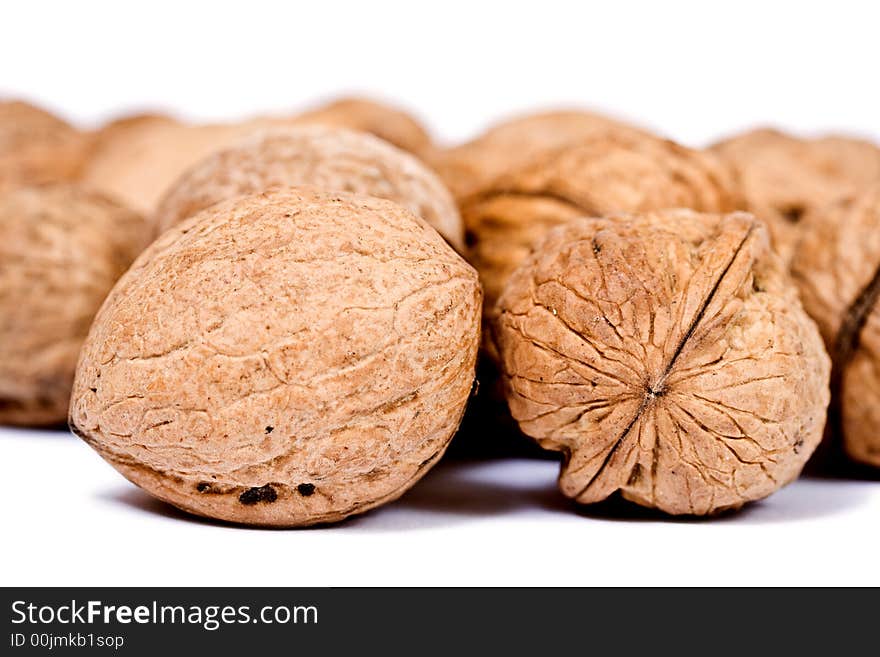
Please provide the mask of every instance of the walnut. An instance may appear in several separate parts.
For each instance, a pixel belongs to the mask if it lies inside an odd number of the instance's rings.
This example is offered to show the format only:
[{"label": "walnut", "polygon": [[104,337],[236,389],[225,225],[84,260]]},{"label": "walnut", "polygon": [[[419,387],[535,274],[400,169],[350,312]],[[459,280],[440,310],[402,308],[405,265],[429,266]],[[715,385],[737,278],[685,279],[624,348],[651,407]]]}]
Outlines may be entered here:
[{"label": "walnut", "polygon": [[88,154],[90,145],[89,138],[59,118],[35,106],[19,101],[0,102],[0,191],[21,187],[70,181],[78,176]]},{"label": "walnut", "polygon": [[246,524],[292,526],[335,521],[394,499],[411,486],[440,458],[459,423],[472,386],[479,335],[481,293],[475,271],[424,221],[392,202],[371,197],[297,189],[283,189],[221,202],[167,231],[142,254],[114,288],[95,321],[82,352],[73,391],[70,419],[72,428],[125,476],[152,494],[192,513]]},{"label": "walnut", "polygon": [[495,331],[512,413],[523,431],[545,448],[564,453],[560,490],[581,503],[599,502],[618,491],[628,500],[672,514],[707,514],[733,508],[768,495],[795,478],[821,438],[828,401],[829,361],[814,323],[805,314],[780,259],[770,249],[765,226],[749,214],[712,215],[683,210],[574,220],[551,231],[533,253],[514,273],[501,296]]},{"label": "walnut", "polygon": [[309,126],[273,130],[251,138],[229,149],[213,154],[189,170],[168,190],[156,213],[156,225],[163,230],[221,200],[254,193],[275,187],[313,186],[332,191],[342,191],[365,194],[394,201],[426,220],[458,250],[463,252],[463,226],[454,201],[439,179],[416,158],[369,134],[322,126]]},{"label": "walnut", "polygon": [[786,262],[790,261],[799,236],[799,222],[810,211],[851,195],[867,185],[880,180],[880,149],[866,141],[836,136],[805,140],[771,129],[757,129],[715,144],[712,150],[733,167],[739,179],[745,200],[745,208],[768,223],[774,245]]},{"label": "walnut", "polygon": [[83,183],[123,202],[146,216],[151,216],[163,193],[174,180],[196,162],[217,150],[232,144],[247,134],[248,128],[234,125],[215,125],[197,126],[181,123],[169,117],[155,117],[138,120],[114,121],[98,134],[94,153],[83,171]]},{"label": "walnut", "polygon": [[[422,125],[411,116],[399,109],[362,98],[342,98],[293,117],[292,123],[313,123],[371,133],[380,138],[402,149],[421,156],[431,149],[431,138]],[[287,123],[292,121],[281,119]]]},{"label": "walnut", "polygon": [[861,194],[809,212],[802,221],[802,237],[792,262],[792,274],[799,287],[805,310],[816,320],[833,361],[831,382],[833,427],[842,437],[845,450],[854,460],[880,467],[880,302],[880,182]]},{"label": "walnut", "polygon": [[551,228],[579,216],[599,216],[616,212],[633,212],[679,207],[712,212],[723,212],[736,209],[740,202],[728,171],[709,154],[696,151],[656,138],[618,134],[605,134],[545,152],[496,180],[490,187],[460,204],[469,242],[469,258],[480,273],[485,292],[487,317],[492,317],[494,304],[508,276],[527,255],[536,241]]},{"label": "walnut", "polygon": [[48,186],[39,188],[23,188],[0,194],[0,230],[4,236],[0,244],[0,424],[42,425],[65,421],[77,355],[95,313],[116,280],[145,245],[148,235],[146,224],[137,215],[103,198],[70,186]]},{"label": "walnut", "polygon": [[635,135],[647,135],[642,130],[601,115],[584,111],[551,111],[514,118],[494,126],[475,140],[452,148],[437,151],[430,156],[429,160],[457,199],[462,200],[489,187],[493,181],[509,170],[519,168],[544,151],[560,148],[564,145],[611,132]]},{"label": "walnut", "polygon": [[121,201],[149,217],[153,214],[162,196],[173,183],[192,166],[213,153],[233,146],[250,135],[276,127],[317,123],[369,132],[414,153],[428,145],[429,139],[420,126],[402,112],[364,100],[346,99],[300,115],[275,117],[263,116],[226,124],[196,125],[182,123],[167,117],[143,115],[115,121],[99,133],[96,152],[87,165],[84,174],[85,183]]}]

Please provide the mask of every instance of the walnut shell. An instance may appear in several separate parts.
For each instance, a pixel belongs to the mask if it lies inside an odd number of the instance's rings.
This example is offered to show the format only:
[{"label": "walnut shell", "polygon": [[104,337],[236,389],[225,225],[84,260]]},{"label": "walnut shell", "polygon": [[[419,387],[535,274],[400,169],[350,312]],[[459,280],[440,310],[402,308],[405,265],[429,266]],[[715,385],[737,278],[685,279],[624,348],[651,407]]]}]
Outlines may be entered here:
[{"label": "walnut shell", "polygon": [[803,219],[801,230],[802,236],[791,265],[792,274],[799,287],[805,309],[817,322],[833,361],[832,380],[832,418],[843,439],[843,446],[851,457],[863,463],[880,466],[880,302],[880,182],[857,197],[841,200],[829,206],[812,210]]},{"label": "walnut shell", "polygon": [[432,141],[424,127],[413,117],[399,109],[363,98],[342,98],[298,115],[291,120],[295,123],[313,123],[370,133],[404,150],[421,156],[430,150]]},{"label": "walnut shell", "polygon": [[95,150],[83,173],[83,183],[123,202],[146,216],[152,215],[162,195],[172,182],[194,164],[211,153],[234,143],[248,133],[248,128],[230,125],[195,126],[180,123],[168,117],[110,123],[97,137]]},{"label": "walnut shell", "polygon": [[542,153],[527,164],[507,173],[482,192],[462,202],[461,208],[470,248],[470,260],[480,273],[486,298],[486,313],[491,318],[495,302],[510,274],[528,254],[536,241],[551,228],[579,216],[600,216],[616,212],[634,212],[679,207],[711,212],[723,212],[736,209],[740,202],[728,171],[709,154],[691,150],[668,141],[642,136],[606,134]]},{"label": "walnut shell", "polygon": [[22,187],[71,181],[78,176],[88,155],[90,144],[89,138],[59,118],[35,106],[19,101],[0,102],[0,191]]},{"label": "walnut shell", "polygon": [[821,438],[828,401],[829,362],[816,327],[800,306],[795,288],[769,244],[763,224],[748,214],[709,215],[681,209],[661,212],[575,220],[553,230],[510,279],[501,298],[495,334],[502,360],[510,410],[522,429],[542,446],[566,454],[559,484],[564,493],[582,503],[598,502],[618,491],[628,500],[672,514],[710,514],[762,498],[795,478]]},{"label": "walnut shell", "polygon": [[327,193],[303,188],[278,190],[219,203],[166,232],[144,252],[111,293],[93,325],[78,366],[70,412],[71,427],[126,477],[152,494],[192,513],[247,524],[292,526],[335,521],[397,498],[440,458],[459,423],[471,389],[478,343],[481,294],[476,274],[427,223],[392,202],[364,196]]},{"label": "walnut shell", "polygon": [[148,232],[142,219],[128,210],[99,196],[68,186],[48,186],[39,188],[24,188],[0,194],[0,286],[0,424],[41,425],[63,422],[66,418],[70,391],[79,348],[100,305],[114,283],[146,243]]},{"label": "walnut shell", "polygon": [[715,144],[712,150],[732,166],[739,179],[745,201],[745,208],[768,223],[774,245],[786,262],[790,261],[799,237],[799,223],[806,214],[840,198],[849,196],[866,186],[880,180],[880,149],[866,141],[836,136],[805,140],[771,129],[757,129]]},{"label": "walnut shell", "polygon": [[394,201],[423,218],[461,252],[464,248],[463,226],[454,200],[438,178],[416,158],[369,134],[321,126],[309,126],[274,130],[251,138],[229,149],[213,154],[190,169],[168,190],[157,210],[155,224],[163,230],[215,203],[229,198],[256,193],[274,187],[314,186],[331,191],[341,191],[364,194]]},{"label": "walnut shell", "polygon": [[458,200],[462,200],[489,187],[494,180],[508,171],[526,165],[536,156],[545,151],[559,148],[570,143],[612,132],[636,135],[647,135],[644,131],[605,116],[585,111],[549,111],[515,118],[494,126],[475,140],[449,149],[439,150],[431,155],[430,162]]}]

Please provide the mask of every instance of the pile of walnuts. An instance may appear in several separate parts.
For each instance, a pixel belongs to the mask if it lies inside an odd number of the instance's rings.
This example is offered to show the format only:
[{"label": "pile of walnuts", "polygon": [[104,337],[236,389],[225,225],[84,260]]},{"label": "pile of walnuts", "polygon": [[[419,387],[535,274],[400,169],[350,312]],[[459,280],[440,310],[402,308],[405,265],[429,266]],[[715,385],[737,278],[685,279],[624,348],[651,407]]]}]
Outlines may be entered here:
[{"label": "pile of walnuts", "polygon": [[[685,147],[638,127],[585,111],[557,111],[512,118],[465,144],[444,149],[407,113],[364,99],[345,99],[298,114],[200,126],[157,113],[126,116],[93,131],[78,129],[47,111],[19,101],[0,102],[0,353],[0,423],[30,426],[64,423],[134,484],[193,514],[244,524],[289,527],[337,521],[398,498],[443,456],[469,405],[477,415],[501,399],[521,432],[563,457],[559,489],[582,504],[617,496],[671,514],[711,515],[767,496],[796,478],[823,438],[860,463],[880,465],[880,147],[842,135],[807,139],[763,128],[702,149]],[[510,432],[503,420],[493,415],[483,429]],[[478,357],[493,374],[474,381]]]}]

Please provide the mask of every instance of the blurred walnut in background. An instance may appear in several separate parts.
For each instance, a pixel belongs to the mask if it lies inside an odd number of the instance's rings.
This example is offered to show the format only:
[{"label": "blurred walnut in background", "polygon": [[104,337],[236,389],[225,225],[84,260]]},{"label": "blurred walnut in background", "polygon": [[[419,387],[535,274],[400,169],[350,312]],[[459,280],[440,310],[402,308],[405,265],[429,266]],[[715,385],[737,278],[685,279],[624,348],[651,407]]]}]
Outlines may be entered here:
[{"label": "blurred walnut in background", "polygon": [[711,149],[734,168],[745,198],[745,208],[768,224],[775,247],[786,262],[790,261],[800,235],[800,222],[805,215],[839,199],[851,196],[867,186],[880,181],[880,148],[870,142],[841,136],[828,136],[812,140],[799,138],[773,129],[758,129],[738,135],[717,144]]},{"label": "blurred walnut in background", "polygon": [[880,466],[880,302],[880,182],[860,195],[812,210],[803,219],[801,230],[803,236],[792,262],[792,273],[798,285],[805,309],[816,320],[833,361],[832,389],[833,429],[839,432],[848,455],[860,462]]},{"label": "blurred walnut in background", "polygon": [[110,200],[72,186],[48,186],[39,188],[23,188],[0,195],[0,307],[0,423],[33,425],[61,423],[66,419],[69,395],[78,353],[94,316],[113,284],[147,243],[150,231],[141,217]]},{"label": "blurred walnut in background", "polygon": [[33,105],[19,101],[0,101],[0,191],[24,186],[39,185],[73,180],[79,175],[89,153],[91,141],[89,137],[50,113]]}]

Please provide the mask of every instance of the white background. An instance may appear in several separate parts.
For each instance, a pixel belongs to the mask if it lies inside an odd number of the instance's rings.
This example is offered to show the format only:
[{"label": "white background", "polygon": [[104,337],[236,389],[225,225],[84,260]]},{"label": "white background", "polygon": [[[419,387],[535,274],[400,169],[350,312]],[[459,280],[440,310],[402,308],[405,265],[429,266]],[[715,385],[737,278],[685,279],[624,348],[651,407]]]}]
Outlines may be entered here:
[{"label": "white background", "polygon": [[[503,115],[539,107],[579,105],[618,114],[695,146],[759,122],[805,131],[844,130],[880,138],[878,12],[865,2],[804,3],[560,2],[352,2],[271,3],[251,1],[243,3],[4,2],[0,8],[0,94],[29,97],[89,126],[129,109],[165,108],[195,119],[225,119],[263,111],[290,111],[340,93],[362,92],[409,107],[445,142],[466,138]],[[682,522],[635,514],[577,513],[554,490],[555,462],[443,463],[399,502],[333,528],[298,531],[243,530],[189,518],[148,498],[116,474],[86,446],[67,434],[0,429],[0,478],[3,527],[0,542],[0,584],[215,585],[520,584],[880,584],[877,555],[880,482],[804,479],[742,513],[712,521]]]}]

